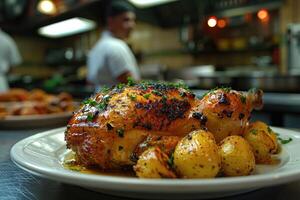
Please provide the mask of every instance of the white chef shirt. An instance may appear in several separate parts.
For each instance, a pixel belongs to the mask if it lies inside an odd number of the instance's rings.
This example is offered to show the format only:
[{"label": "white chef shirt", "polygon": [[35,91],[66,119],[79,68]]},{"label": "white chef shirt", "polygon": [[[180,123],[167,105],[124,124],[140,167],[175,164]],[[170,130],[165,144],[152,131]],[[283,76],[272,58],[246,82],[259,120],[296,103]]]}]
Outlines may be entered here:
[{"label": "white chef shirt", "polygon": [[8,83],[6,78],[6,74],[11,66],[13,66],[21,63],[21,59],[22,60],[17,47],[13,39],[7,34],[0,29],[0,92],[4,92],[8,90]]},{"label": "white chef shirt", "polygon": [[140,79],[140,75],[136,60],[132,52],[126,43],[122,40],[115,37],[108,31],[104,31],[100,39],[89,53],[87,64],[88,66],[88,74],[87,76],[88,80],[96,85],[96,91],[105,86],[110,86],[114,85],[118,83],[117,78],[119,76],[127,71],[131,73],[134,79]]}]

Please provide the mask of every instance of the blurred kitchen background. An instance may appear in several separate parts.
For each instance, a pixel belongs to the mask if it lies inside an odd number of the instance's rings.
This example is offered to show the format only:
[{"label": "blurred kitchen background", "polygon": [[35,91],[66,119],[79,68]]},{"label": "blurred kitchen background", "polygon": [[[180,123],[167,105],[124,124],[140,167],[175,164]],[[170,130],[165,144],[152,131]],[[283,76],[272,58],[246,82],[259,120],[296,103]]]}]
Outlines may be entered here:
[{"label": "blurred kitchen background", "polygon": [[[128,41],[139,63],[143,79],[175,81],[183,80],[200,96],[205,90],[220,86],[230,86],[234,89],[241,90],[247,90],[253,87],[264,89],[265,94],[265,107],[262,112],[255,114],[254,118],[261,119],[273,125],[300,128],[300,110],[300,0],[166,0],[146,1],[130,0],[137,9],[137,27]],[[103,28],[104,10],[108,0],[0,0],[0,27],[14,38],[23,58],[23,64],[12,69],[9,75],[10,86],[29,89],[40,88],[52,93],[64,91],[71,93],[76,99],[83,99],[93,94],[93,87],[86,82],[86,57],[89,51],[98,39]],[[71,19],[76,23],[80,19],[87,23],[82,30],[75,29],[73,33],[54,31],[46,32],[42,27]],[[71,31],[65,25],[63,31]]]}]

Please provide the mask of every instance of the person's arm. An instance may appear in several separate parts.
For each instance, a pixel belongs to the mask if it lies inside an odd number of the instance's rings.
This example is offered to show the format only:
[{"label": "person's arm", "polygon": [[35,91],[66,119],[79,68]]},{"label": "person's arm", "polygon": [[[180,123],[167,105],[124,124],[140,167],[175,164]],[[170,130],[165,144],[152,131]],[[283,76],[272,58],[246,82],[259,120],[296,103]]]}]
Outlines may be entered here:
[{"label": "person's arm", "polygon": [[8,57],[10,66],[14,66],[18,65],[22,62],[22,58],[19,52],[18,48],[16,44],[13,40],[14,39],[10,39],[9,42],[9,52]]},{"label": "person's arm", "polygon": [[108,64],[113,77],[115,77],[117,81],[123,83],[127,83],[128,76],[129,77],[131,77],[137,81],[138,81],[136,77],[132,74],[133,72],[131,71],[133,67],[137,67],[135,62],[132,61],[129,54],[128,54],[127,50],[121,47],[114,47],[110,48],[108,55],[107,53],[108,59]]},{"label": "person's arm", "polygon": [[97,84],[98,77],[98,73],[100,62],[102,62],[101,59],[101,57],[97,56],[96,57],[97,51],[91,51],[87,59],[87,65],[88,69],[87,76],[87,80],[88,82],[93,84]]}]

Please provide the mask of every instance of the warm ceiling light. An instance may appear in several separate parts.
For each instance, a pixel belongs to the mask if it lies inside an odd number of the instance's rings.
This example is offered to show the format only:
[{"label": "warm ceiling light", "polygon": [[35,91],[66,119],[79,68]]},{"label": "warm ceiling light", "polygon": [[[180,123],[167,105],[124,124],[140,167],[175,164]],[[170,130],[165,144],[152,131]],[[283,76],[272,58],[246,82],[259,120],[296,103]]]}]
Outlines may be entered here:
[{"label": "warm ceiling light", "polygon": [[67,20],[66,20],[56,23],[39,28],[38,32],[39,34],[47,37],[56,38],[67,36],[71,35],[88,31],[93,29],[96,27],[96,23],[93,21],[87,19],[81,18],[72,18]]},{"label": "warm ceiling light", "polygon": [[139,7],[148,7],[157,5],[169,2],[177,1],[179,0],[128,0],[136,6]]},{"label": "warm ceiling light", "polygon": [[269,14],[267,10],[263,9],[262,9],[258,11],[257,16],[259,19],[263,21],[268,19],[269,18]]},{"label": "warm ceiling light", "polygon": [[226,20],[224,19],[219,19],[217,22],[217,26],[220,28],[224,28],[227,24]]},{"label": "warm ceiling light", "polygon": [[213,16],[209,18],[207,22],[208,26],[211,27],[215,27],[217,24],[217,18]]},{"label": "warm ceiling light", "polygon": [[41,13],[48,14],[55,14],[56,12],[56,8],[54,4],[51,0],[41,0],[38,4],[37,8]]}]

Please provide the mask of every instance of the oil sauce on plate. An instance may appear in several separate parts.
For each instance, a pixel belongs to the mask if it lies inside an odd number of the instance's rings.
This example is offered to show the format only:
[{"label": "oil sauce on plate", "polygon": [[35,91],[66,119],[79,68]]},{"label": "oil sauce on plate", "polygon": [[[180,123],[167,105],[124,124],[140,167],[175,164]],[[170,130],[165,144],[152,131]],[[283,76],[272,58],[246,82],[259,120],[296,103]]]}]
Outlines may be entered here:
[{"label": "oil sauce on plate", "polygon": [[105,171],[95,167],[93,168],[86,168],[86,167],[81,165],[75,160],[75,156],[74,152],[70,152],[66,154],[62,160],[62,166],[66,169],[74,171],[76,171],[87,174],[91,174],[102,175],[124,177],[136,177],[134,171],[129,169],[123,170],[113,170]]}]

